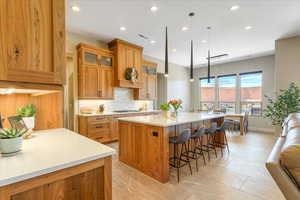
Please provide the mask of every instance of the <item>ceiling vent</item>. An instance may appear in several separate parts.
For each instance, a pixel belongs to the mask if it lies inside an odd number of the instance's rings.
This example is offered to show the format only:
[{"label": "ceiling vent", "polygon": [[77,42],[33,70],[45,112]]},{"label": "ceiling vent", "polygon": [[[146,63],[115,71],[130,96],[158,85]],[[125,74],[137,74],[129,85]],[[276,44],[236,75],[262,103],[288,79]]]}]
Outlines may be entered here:
[{"label": "ceiling vent", "polygon": [[142,34],[138,34],[139,37],[146,40],[150,40],[148,39],[150,38]]}]

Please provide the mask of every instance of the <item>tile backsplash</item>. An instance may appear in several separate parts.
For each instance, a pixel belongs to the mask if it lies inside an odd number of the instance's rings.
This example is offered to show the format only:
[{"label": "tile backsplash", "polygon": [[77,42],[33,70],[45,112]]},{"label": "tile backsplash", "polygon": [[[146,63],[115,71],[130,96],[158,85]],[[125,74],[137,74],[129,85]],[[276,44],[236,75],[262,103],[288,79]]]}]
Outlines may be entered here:
[{"label": "tile backsplash", "polygon": [[81,107],[87,107],[96,110],[97,108],[100,104],[104,104],[105,112],[109,112],[117,110],[134,110],[138,109],[144,105],[145,104],[147,104],[147,109],[149,110],[153,110],[154,106],[153,101],[144,101],[134,100],[133,97],[133,89],[123,88],[115,88],[114,93],[115,97],[114,100],[79,100],[78,104],[79,106],[79,111]]}]

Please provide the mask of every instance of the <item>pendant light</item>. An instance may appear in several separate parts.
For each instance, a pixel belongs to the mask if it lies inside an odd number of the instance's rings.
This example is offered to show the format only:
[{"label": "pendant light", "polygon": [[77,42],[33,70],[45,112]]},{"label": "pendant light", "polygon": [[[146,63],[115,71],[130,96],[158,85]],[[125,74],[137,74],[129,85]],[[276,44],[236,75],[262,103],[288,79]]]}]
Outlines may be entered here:
[{"label": "pendant light", "polygon": [[207,66],[208,64],[208,71],[207,75],[208,83],[210,83],[210,72],[211,68],[210,63],[211,65],[210,60],[211,59],[210,52],[210,33],[211,27],[208,26],[207,28],[208,32],[208,39],[209,43],[208,54],[207,60],[208,62]]},{"label": "pendant light", "polygon": [[193,72],[193,40],[191,40],[191,56],[190,71],[190,81],[193,82],[194,81]]},{"label": "pendant light", "polygon": [[165,38],[165,71],[164,76],[167,77],[168,77],[168,30],[166,25],[165,31],[165,35],[166,33]]}]

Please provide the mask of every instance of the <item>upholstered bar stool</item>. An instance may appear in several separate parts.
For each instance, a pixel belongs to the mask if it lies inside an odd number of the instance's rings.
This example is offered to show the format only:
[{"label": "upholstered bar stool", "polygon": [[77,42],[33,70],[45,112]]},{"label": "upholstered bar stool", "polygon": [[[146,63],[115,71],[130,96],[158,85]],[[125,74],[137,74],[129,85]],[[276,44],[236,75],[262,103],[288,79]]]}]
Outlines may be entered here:
[{"label": "upholstered bar stool", "polygon": [[196,168],[198,172],[198,160],[200,156],[202,156],[204,163],[205,165],[206,163],[206,161],[205,156],[203,150],[203,138],[205,135],[205,130],[206,129],[202,128],[198,130],[193,134],[192,134],[190,138],[191,144],[189,146],[189,154],[188,154],[184,156],[189,156],[189,158],[194,159],[196,162]]},{"label": "upholstered bar stool", "polygon": [[217,124],[216,122],[212,122],[211,125],[211,127],[207,129],[205,129],[205,132],[207,140],[206,144],[203,145],[203,151],[207,152],[208,154],[208,160],[210,160],[210,151],[214,151],[215,153],[216,159],[217,157],[217,151],[215,141],[215,136],[217,129]]},{"label": "upholstered bar stool", "polygon": [[[190,169],[190,171],[192,176],[192,170],[190,161],[189,156],[184,156],[184,154],[188,154],[188,152],[187,143],[191,136],[191,130],[187,129],[186,129],[178,136],[174,136],[169,138],[169,142],[170,144],[174,144],[174,153],[173,157],[170,157],[170,166],[177,168],[177,178],[179,183],[180,173],[180,168],[188,164]],[[179,147],[181,147],[179,157],[178,155],[179,151]]]},{"label": "upholstered bar stool", "polygon": [[221,151],[221,154],[223,158],[223,151],[224,145],[227,149],[228,153],[230,153],[229,148],[229,147],[226,134],[226,130],[229,130],[231,125],[231,122],[227,121],[224,121],[222,125],[222,126],[217,128],[217,132],[223,132],[223,136],[224,142],[217,142],[215,141],[216,146],[220,147]]}]

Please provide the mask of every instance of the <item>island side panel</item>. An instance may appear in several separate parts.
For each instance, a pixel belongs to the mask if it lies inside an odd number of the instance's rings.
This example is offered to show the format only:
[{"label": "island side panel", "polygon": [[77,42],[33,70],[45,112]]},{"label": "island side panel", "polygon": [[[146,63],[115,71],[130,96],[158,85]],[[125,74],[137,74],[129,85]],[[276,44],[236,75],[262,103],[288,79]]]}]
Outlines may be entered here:
[{"label": "island side panel", "polygon": [[0,187],[0,200],[50,200],[57,200],[61,199],[68,200],[112,200],[111,193],[111,156],[108,157],[92,161],[79,165],[54,172],[33,178],[12,184]]},{"label": "island side panel", "polygon": [[119,160],[123,162],[132,167],[137,169],[151,177],[159,181],[164,183],[168,182],[169,178],[169,166],[168,162],[169,158],[169,152],[168,135],[166,129],[159,127],[137,123],[130,122],[119,120]]}]

